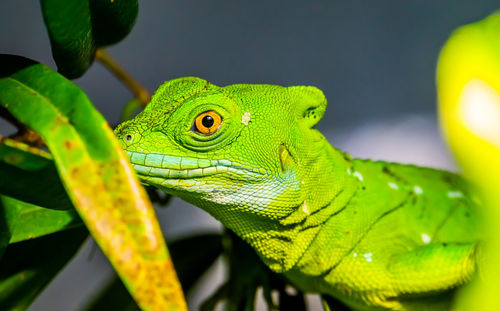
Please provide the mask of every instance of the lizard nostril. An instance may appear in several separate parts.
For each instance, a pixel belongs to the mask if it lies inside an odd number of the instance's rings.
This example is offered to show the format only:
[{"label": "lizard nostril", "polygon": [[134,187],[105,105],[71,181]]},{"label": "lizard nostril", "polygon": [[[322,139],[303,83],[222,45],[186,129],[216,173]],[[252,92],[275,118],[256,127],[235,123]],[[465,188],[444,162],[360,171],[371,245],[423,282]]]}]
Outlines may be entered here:
[{"label": "lizard nostril", "polygon": [[132,135],[129,134],[125,136],[125,140],[127,141],[131,141],[132,139]]}]

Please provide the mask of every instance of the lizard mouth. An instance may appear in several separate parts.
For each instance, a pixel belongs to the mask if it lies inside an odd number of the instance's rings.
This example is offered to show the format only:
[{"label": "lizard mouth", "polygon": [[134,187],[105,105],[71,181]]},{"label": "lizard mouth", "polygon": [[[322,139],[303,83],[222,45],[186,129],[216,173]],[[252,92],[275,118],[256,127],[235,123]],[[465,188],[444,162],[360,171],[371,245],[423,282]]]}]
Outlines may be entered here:
[{"label": "lizard mouth", "polygon": [[151,153],[144,153],[125,151],[129,158],[133,168],[141,178],[183,179],[197,179],[224,173],[236,176],[241,176],[249,179],[262,177],[266,173],[262,169],[246,166],[223,159],[208,159],[183,157]]}]

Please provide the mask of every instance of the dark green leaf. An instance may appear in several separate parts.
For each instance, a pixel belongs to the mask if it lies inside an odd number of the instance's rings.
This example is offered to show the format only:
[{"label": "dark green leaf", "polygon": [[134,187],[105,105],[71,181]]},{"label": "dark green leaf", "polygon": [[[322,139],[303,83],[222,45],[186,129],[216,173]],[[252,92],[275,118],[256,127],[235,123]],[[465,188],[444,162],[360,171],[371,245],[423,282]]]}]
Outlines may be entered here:
[{"label": "dark green leaf", "polygon": [[45,24],[48,31],[51,44],[53,57],[58,67],[58,71],[65,76],[71,79],[79,77],[86,71],[93,61],[95,52],[97,46],[94,38],[92,34],[92,25],[88,0],[41,0],[41,6]]},{"label": "dark green leaf", "polygon": [[222,238],[220,234],[202,234],[204,235],[192,236],[169,243],[169,247],[176,271],[178,271],[180,281],[185,293],[189,290],[200,277],[213,263],[222,253]]},{"label": "dark green leaf", "polygon": [[69,79],[77,78],[84,74],[93,61],[97,48],[115,43],[123,39],[131,30],[135,22],[138,12],[138,0],[41,0],[42,12],[51,43],[53,57],[58,67],[58,71]]},{"label": "dark green leaf", "polygon": [[231,231],[226,230],[224,244],[229,266],[229,271],[228,290],[226,298],[226,310],[231,311],[248,310],[253,309],[255,293],[259,287],[269,288],[272,286],[269,285],[274,274],[265,266],[256,253],[248,244]]},{"label": "dark green leaf", "polygon": [[15,229],[15,223],[18,218],[19,211],[18,206],[12,203],[12,199],[4,196],[0,196],[0,258],[1,258],[12,236]]},{"label": "dark green leaf", "polygon": [[[238,311],[242,310],[247,311],[253,310],[255,306],[255,296],[258,289],[262,287],[264,297],[268,305],[269,309],[275,310],[276,306],[271,296],[271,292],[276,290],[283,293],[286,285],[287,284],[282,277],[265,266],[256,253],[248,244],[228,229],[223,236],[224,255],[225,253],[229,266],[229,278],[225,284],[218,288],[216,292],[207,299],[202,305],[200,309],[204,311],[211,311],[216,309],[221,302],[225,302],[225,310],[230,311]],[[298,297],[286,297],[283,302],[287,306],[282,310],[301,310],[304,306],[302,293],[298,293]]]},{"label": "dark green leaf", "polygon": [[2,177],[0,180],[0,194],[2,194],[40,206],[55,209],[73,209],[72,204],[64,188],[58,175],[51,156],[47,153],[19,142],[8,139],[0,140],[0,170]]},{"label": "dark green leaf", "polygon": [[292,309],[298,311],[305,311],[307,310],[305,301],[304,296],[301,292],[297,292],[297,294],[296,295],[292,295],[288,294],[284,289],[279,292],[279,308],[282,310],[290,310]]},{"label": "dark green leaf", "polygon": [[325,311],[347,311],[352,310],[346,306],[341,302],[329,296],[325,295],[321,295],[322,304]]},{"label": "dark green leaf", "polygon": [[0,310],[25,310],[48,283],[57,273],[71,258],[76,252],[88,234],[84,227],[74,229],[19,243],[9,245],[6,252],[0,263]]},{"label": "dark green leaf", "polygon": [[165,207],[168,205],[172,198],[172,196],[168,194],[150,186],[146,186],[145,188],[151,202],[156,203],[156,206]]},{"label": "dark green leaf", "polygon": [[131,30],[134,24],[138,14],[138,0],[89,0],[92,19],[93,32],[95,41],[99,47],[114,44],[122,40]]}]

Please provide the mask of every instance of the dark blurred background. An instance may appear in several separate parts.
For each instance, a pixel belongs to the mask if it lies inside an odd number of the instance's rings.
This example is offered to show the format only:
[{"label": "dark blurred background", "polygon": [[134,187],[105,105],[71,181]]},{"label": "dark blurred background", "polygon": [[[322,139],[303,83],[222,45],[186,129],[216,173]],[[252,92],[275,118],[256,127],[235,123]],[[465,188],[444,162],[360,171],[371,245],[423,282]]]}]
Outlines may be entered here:
[{"label": "dark blurred background", "polygon": [[[458,26],[481,19],[500,6],[500,2],[491,0],[389,1],[308,1],[304,0],[272,1],[204,1],[180,0],[152,1],[141,1],[136,26],[125,40],[109,49],[110,54],[151,91],[164,81],[181,76],[199,76],[219,85],[238,83],[263,83],[287,85],[315,85],[324,91],[330,103],[319,128],[334,145],[356,156],[404,162],[453,169],[454,165],[439,134],[435,110],[436,98],[434,75],[439,50],[451,32]],[[97,292],[113,273],[103,255],[95,250],[95,244],[89,240],[76,259],[71,262],[33,305],[29,310],[79,310],[87,299]],[[37,0],[2,0],[0,4],[0,53],[19,54],[42,62],[55,68]],[[117,124],[121,108],[132,96],[120,83],[99,64],[94,64],[84,76],[74,82],[82,87],[96,106],[112,124]],[[197,232],[220,230],[220,225],[203,212],[178,200],[174,200],[169,208],[157,210],[167,240]],[[220,261],[190,298],[190,306],[195,309],[202,296],[212,291],[224,272]],[[0,119],[0,134],[7,134],[13,129]],[[312,299],[313,308],[318,304]]]}]

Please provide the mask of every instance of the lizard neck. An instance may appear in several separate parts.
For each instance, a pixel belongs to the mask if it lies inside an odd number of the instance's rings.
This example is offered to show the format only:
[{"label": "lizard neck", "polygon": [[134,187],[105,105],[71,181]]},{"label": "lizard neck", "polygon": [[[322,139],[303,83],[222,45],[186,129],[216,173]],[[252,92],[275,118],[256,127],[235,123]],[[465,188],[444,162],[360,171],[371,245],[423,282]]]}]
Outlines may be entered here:
[{"label": "lizard neck", "polygon": [[313,152],[306,153],[297,158],[297,182],[300,188],[295,198],[294,208],[284,217],[273,219],[253,214],[240,216],[246,218],[252,226],[241,226],[241,218],[235,217],[224,223],[253,247],[268,266],[276,272],[284,272],[290,270],[299,260],[315,238],[324,223],[344,206],[343,202],[354,193],[357,180],[350,175],[350,157],[335,149],[327,143]]},{"label": "lizard neck", "polygon": [[310,154],[304,157],[304,169],[300,177],[303,188],[304,196],[304,200],[310,215],[312,215],[332,204],[336,197],[345,192],[354,191],[348,187],[349,182],[352,178],[351,173],[351,158],[346,154],[334,148],[325,141],[321,148],[317,149],[314,154]]}]

